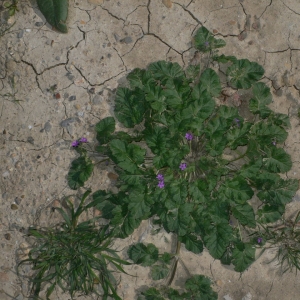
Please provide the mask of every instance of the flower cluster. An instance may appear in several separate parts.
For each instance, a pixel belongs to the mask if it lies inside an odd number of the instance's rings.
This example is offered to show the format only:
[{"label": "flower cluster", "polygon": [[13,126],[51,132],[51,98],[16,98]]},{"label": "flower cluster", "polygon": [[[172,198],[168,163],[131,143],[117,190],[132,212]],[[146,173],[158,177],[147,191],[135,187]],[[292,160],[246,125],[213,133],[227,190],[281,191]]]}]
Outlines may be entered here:
[{"label": "flower cluster", "polygon": [[164,176],[162,174],[158,174],[156,177],[158,180],[158,185],[156,185],[160,188],[164,188]]},{"label": "flower cluster", "polygon": [[87,143],[88,142],[87,138],[83,137],[78,140],[76,140],[71,143],[72,147],[77,147],[82,143]]},{"label": "flower cluster", "polygon": [[187,132],[185,135],[185,138],[188,140],[192,140],[193,139],[193,135],[191,133]]},{"label": "flower cluster", "polygon": [[182,171],[186,169],[187,168],[187,164],[185,163],[181,163],[179,167]]},{"label": "flower cluster", "polygon": [[237,118],[235,118],[234,121],[236,123],[237,127],[240,127],[240,120]]}]

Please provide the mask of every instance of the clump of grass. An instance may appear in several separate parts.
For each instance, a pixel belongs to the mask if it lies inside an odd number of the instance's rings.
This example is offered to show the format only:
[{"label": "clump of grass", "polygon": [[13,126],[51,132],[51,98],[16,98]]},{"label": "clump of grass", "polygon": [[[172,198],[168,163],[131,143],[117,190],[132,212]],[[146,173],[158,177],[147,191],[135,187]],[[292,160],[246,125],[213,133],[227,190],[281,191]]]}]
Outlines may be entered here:
[{"label": "clump of grass", "polygon": [[111,244],[112,232],[108,232],[108,226],[98,226],[95,222],[99,217],[78,224],[78,218],[90,205],[84,205],[84,201],[90,193],[88,190],[83,196],[77,210],[68,198],[66,204],[67,209],[57,208],[64,219],[64,222],[52,228],[30,228],[29,235],[35,238],[35,243],[29,254],[29,258],[21,261],[17,267],[25,263],[31,264],[32,268],[35,272],[32,281],[31,297],[35,300],[40,299],[39,295],[45,284],[47,284],[46,297],[49,298],[57,285],[64,291],[68,291],[72,298],[77,291],[86,294],[95,293],[100,296],[100,294],[96,291],[95,286],[100,285],[102,289],[102,299],[107,299],[109,295],[114,299],[121,300],[116,291],[115,286],[116,281],[113,275],[113,270],[109,268],[109,264],[115,266],[118,271],[125,272],[120,264],[131,264],[120,259],[115,250],[110,249]]}]

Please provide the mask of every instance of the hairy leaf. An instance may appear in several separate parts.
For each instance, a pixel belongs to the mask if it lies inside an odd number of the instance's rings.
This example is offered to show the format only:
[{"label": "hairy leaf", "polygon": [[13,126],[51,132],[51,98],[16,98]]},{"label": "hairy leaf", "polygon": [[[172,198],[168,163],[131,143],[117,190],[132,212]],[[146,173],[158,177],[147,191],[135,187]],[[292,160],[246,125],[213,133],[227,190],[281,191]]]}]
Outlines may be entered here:
[{"label": "hairy leaf", "polygon": [[186,290],[190,293],[190,297],[184,298],[186,299],[190,299],[209,300],[215,300],[219,299],[217,293],[212,290],[211,286],[212,282],[209,278],[202,275],[194,275],[186,281],[185,286]]},{"label": "hairy leaf", "polygon": [[183,243],[185,244],[186,249],[196,254],[198,254],[202,252],[203,250],[203,244],[201,240],[197,239],[198,238],[194,235],[190,234],[187,234],[184,236],[179,237],[179,240]]},{"label": "hairy leaf", "polygon": [[208,68],[201,74],[199,84],[201,93],[206,90],[212,97],[217,97],[220,95],[221,91],[221,85],[219,77],[216,72],[212,69]]},{"label": "hairy leaf", "polygon": [[234,88],[242,89],[246,89],[250,88],[252,84],[259,80],[263,76],[264,72],[264,69],[260,65],[255,62],[251,62],[247,59],[243,59],[233,62],[233,64],[229,67],[228,68],[226,74],[228,76],[229,82]]},{"label": "hairy leaf", "polygon": [[80,187],[84,186],[84,184],[92,174],[94,166],[92,162],[89,157],[83,156],[81,156],[73,161],[71,164],[70,170],[69,170],[67,178],[69,187],[74,190],[78,189]]},{"label": "hairy leaf", "polygon": [[150,84],[155,82],[155,81],[152,75],[149,71],[142,69],[136,68],[127,75],[127,79],[132,89],[138,88],[146,92],[149,92],[151,89],[152,88],[148,85]]},{"label": "hairy leaf", "polygon": [[151,243],[147,245],[147,246],[142,243],[137,243],[137,244],[130,246],[127,252],[130,259],[136,264],[140,264],[143,266],[150,266],[157,262],[158,258],[158,250],[155,245],[151,244]]},{"label": "hairy leaf", "polygon": [[163,264],[159,264],[151,267],[151,276],[153,280],[159,280],[164,278],[168,276],[169,270],[167,266]]},{"label": "hairy leaf", "polygon": [[267,204],[257,211],[257,213],[259,217],[259,221],[262,223],[272,223],[278,221],[280,218],[281,220],[282,215],[284,212],[284,206],[280,205],[269,205]]},{"label": "hairy leaf", "polygon": [[221,258],[227,247],[231,238],[232,232],[232,230],[228,223],[223,222],[225,223],[219,223],[210,225],[204,237],[204,241],[205,245],[209,251],[210,254],[215,258]]},{"label": "hairy leaf", "polygon": [[138,165],[142,164],[144,160],[144,156],[146,151],[137,145],[133,144],[128,144],[130,145],[125,144],[123,141],[117,139],[113,140],[109,143],[109,145],[113,156],[112,158],[120,167],[127,171],[131,173],[135,173],[138,169]]},{"label": "hairy leaf", "polygon": [[254,97],[250,99],[249,106],[251,112],[255,114],[259,114],[263,118],[267,117],[270,114],[271,110],[265,106],[269,104],[272,102],[272,96],[270,92],[270,90],[264,83],[260,82],[253,84],[253,95]]},{"label": "hairy leaf", "polygon": [[290,155],[286,153],[284,149],[280,148],[272,147],[274,148],[268,149],[266,151],[267,157],[263,158],[263,165],[268,171],[276,173],[282,173],[286,172],[290,170],[292,166],[292,163]]},{"label": "hairy leaf", "polygon": [[197,31],[194,37],[194,44],[196,48],[202,52],[208,52],[214,49],[223,47],[227,44],[224,40],[220,39],[215,39],[213,35],[203,26],[197,30]]},{"label": "hairy leaf", "polygon": [[97,134],[97,139],[101,144],[105,144],[110,141],[112,133],[115,131],[115,119],[112,117],[108,117],[103,119],[95,125],[95,130]]},{"label": "hairy leaf", "polygon": [[244,271],[254,262],[255,258],[255,247],[250,243],[244,243],[240,242],[236,244],[234,249],[233,250],[233,258],[232,262],[235,267],[234,270],[238,272],[242,272]]},{"label": "hairy leaf", "polygon": [[254,211],[251,205],[250,205],[246,202],[247,203],[239,204],[234,204],[231,209],[232,209],[232,212],[235,218],[239,220],[242,225],[254,228],[256,227],[255,216]]},{"label": "hairy leaf", "polygon": [[144,114],[147,106],[144,100],[145,96],[140,89],[131,90],[126,88],[118,88],[116,93],[115,106],[115,114],[117,119],[126,127],[131,128],[143,121]]},{"label": "hairy leaf", "polygon": [[68,13],[68,8],[69,4],[68,0],[37,0],[37,3],[40,10],[45,17],[48,23],[54,27],[58,30],[63,33],[67,33],[68,31],[66,24]]},{"label": "hairy leaf", "polygon": [[185,77],[184,71],[178,63],[167,62],[165,61],[159,61],[157,62],[151,63],[148,67],[148,72],[149,70],[152,74],[152,75],[156,80],[160,80],[162,84],[166,84],[169,81],[173,82],[173,79],[177,78],[184,79]]}]

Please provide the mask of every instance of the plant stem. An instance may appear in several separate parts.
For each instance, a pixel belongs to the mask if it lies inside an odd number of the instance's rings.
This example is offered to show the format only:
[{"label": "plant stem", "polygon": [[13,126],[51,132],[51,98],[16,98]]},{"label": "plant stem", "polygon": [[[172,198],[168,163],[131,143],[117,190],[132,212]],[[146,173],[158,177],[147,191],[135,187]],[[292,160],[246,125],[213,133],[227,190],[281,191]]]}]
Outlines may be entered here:
[{"label": "plant stem", "polygon": [[179,254],[180,254],[181,242],[178,240],[178,236],[176,234],[175,236],[177,239],[176,252],[175,254],[173,263],[171,267],[170,274],[171,274],[167,282],[167,286],[170,286],[172,283],[175,276],[176,271],[179,259],[180,259]]}]

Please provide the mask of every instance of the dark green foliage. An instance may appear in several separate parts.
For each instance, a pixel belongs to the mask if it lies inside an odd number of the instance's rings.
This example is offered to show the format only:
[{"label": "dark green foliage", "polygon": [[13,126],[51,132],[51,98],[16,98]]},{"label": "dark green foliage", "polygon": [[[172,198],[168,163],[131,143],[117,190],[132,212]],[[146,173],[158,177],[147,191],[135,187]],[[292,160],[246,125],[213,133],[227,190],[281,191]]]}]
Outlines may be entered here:
[{"label": "dark green foliage", "polygon": [[185,282],[185,286],[184,292],[179,292],[176,290],[171,288],[167,288],[159,290],[154,288],[151,288],[143,292],[141,296],[137,299],[142,300],[162,300],[166,299],[173,300],[189,300],[193,299],[202,300],[218,300],[218,294],[212,290],[211,285],[211,281],[209,278],[202,275],[194,275]]},{"label": "dark green foliage", "polygon": [[48,299],[53,292],[55,287],[58,286],[64,291],[68,291],[72,298],[77,291],[85,294],[96,293],[95,285],[100,284],[103,290],[102,299],[108,299],[109,296],[116,300],[122,300],[117,294],[115,289],[116,281],[109,265],[114,266],[118,271],[125,272],[120,264],[131,264],[120,259],[114,250],[110,249],[111,241],[113,233],[108,231],[108,226],[99,227],[95,223],[95,219],[85,221],[78,223],[79,216],[90,206],[84,206],[84,202],[91,191],[87,191],[83,196],[77,209],[75,209],[71,201],[66,199],[67,209],[57,208],[65,221],[53,228],[30,228],[29,235],[35,238],[35,243],[29,253],[29,258],[20,262],[18,268],[25,264],[31,264],[35,272],[32,282],[33,299],[39,299],[39,293],[44,285],[49,284],[46,293]]},{"label": "dark green foliage", "polygon": [[68,13],[68,8],[69,4],[68,0],[37,0],[37,3],[40,10],[45,17],[48,23],[54,27],[54,28],[63,33],[67,33],[68,31],[66,24]]},{"label": "dark green foliage", "polygon": [[[232,56],[217,55],[216,49],[225,45],[222,40],[218,40],[202,26],[195,35],[194,42],[197,49],[207,54],[208,65],[203,70],[198,66],[191,66],[184,70],[176,63],[161,61],[151,63],[146,70],[136,69],[128,74],[129,88],[119,87],[116,92],[115,113],[117,119],[127,130],[115,132],[115,122],[112,117],[105,118],[96,125],[97,139],[102,146],[96,148],[101,157],[109,158],[118,176],[117,185],[119,189],[115,194],[102,191],[95,192],[93,205],[98,208],[118,237],[124,238],[131,234],[143,220],[153,218],[159,226],[177,237],[177,248],[182,242],[186,249],[198,254],[206,247],[212,256],[226,264],[233,264],[237,272],[244,272],[255,259],[255,252],[258,242],[253,238],[260,227],[282,219],[286,204],[290,202],[298,187],[298,181],[291,179],[282,179],[278,173],[288,172],[292,166],[291,158],[281,146],[287,138],[287,129],[290,125],[288,116],[273,112],[268,106],[272,101],[270,90],[264,83],[258,82],[264,74],[263,67],[246,59],[238,60]],[[178,252],[168,258],[160,255],[153,244],[145,245],[140,243],[129,247],[128,255],[135,263],[152,267],[150,273],[153,279],[158,280],[168,277],[171,283],[179,259]],[[235,89],[248,89],[252,94],[242,104],[247,112],[234,106],[216,105],[216,100],[228,85]],[[195,291],[188,285],[186,295],[172,290],[168,295],[171,299],[215,299],[214,293],[205,296],[201,294],[207,286],[200,292],[200,282]],[[220,77],[212,61],[219,64],[226,63],[227,82],[221,83]],[[145,299],[159,299],[160,294],[152,288]],[[168,265],[171,261],[171,271]]]}]

